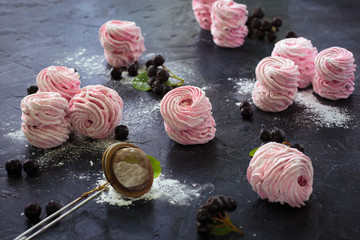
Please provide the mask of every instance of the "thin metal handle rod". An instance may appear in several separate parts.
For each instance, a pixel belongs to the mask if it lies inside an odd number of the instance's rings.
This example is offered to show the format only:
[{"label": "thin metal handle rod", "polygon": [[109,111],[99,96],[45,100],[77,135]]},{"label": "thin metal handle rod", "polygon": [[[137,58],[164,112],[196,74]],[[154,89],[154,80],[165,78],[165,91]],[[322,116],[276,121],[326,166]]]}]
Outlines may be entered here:
[{"label": "thin metal handle rod", "polygon": [[102,193],[102,191],[106,190],[106,186],[110,183],[108,181],[107,183],[102,186],[101,186],[100,190],[96,190],[97,192],[77,205],[54,220],[43,227],[33,234],[31,236],[27,237],[25,235],[31,232],[38,227],[46,222],[47,222],[56,217],[59,213],[64,211],[66,210],[81,200],[84,199],[84,194],[80,197],[76,199],[72,202],[60,209],[58,211],[47,217],[43,220],[26,231],[21,234],[13,240],[29,240],[46,230],[55,224],[60,221],[68,215],[70,214],[82,206],[93,199],[97,196]]}]

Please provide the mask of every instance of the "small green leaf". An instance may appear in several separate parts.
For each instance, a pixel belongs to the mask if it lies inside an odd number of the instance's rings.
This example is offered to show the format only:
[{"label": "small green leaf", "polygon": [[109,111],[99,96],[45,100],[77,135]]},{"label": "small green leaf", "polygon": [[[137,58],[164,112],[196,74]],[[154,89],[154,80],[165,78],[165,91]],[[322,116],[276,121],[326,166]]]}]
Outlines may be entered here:
[{"label": "small green leaf", "polygon": [[136,89],[143,91],[146,91],[144,92],[151,90],[151,88],[149,84],[148,85],[148,80],[149,78],[146,71],[144,72],[139,74],[133,79],[132,86]]},{"label": "small green leaf", "polygon": [[249,153],[250,158],[251,157],[253,157],[255,153],[258,149],[260,147],[258,147],[254,149]]},{"label": "small green leaf", "polygon": [[210,224],[210,235],[222,236],[230,233],[234,231],[233,230],[230,226],[221,226],[213,224]]},{"label": "small green leaf", "polygon": [[153,157],[149,155],[147,155],[152,165],[154,173],[154,178],[156,178],[160,175],[161,171],[160,161],[159,161]]}]

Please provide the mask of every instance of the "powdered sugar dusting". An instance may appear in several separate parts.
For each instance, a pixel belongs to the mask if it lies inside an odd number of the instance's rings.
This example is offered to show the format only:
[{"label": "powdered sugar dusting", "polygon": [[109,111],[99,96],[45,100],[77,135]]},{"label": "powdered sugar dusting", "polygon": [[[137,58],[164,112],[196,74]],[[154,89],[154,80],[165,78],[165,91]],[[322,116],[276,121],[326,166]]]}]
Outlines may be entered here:
[{"label": "powdered sugar dusting", "polygon": [[105,69],[103,63],[105,59],[104,55],[93,55],[89,56],[86,52],[87,52],[87,49],[83,48],[78,49],[78,50],[67,55],[67,57],[61,60],[56,61],[55,64],[60,66],[64,66],[70,68],[74,68],[78,70],[81,76],[81,79],[85,79],[89,77],[92,77],[96,75],[105,74]]},{"label": "powdered sugar dusting", "polygon": [[256,79],[242,78],[238,79],[228,78],[229,81],[235,81],[235,87],[237,91],[237,93],[244,95],[251,95],[255,84]]},{"label": "powdered sugar dusting", "polygon": [[295,99],[295,102],[301,105],[305,106],[304,112],[298,114],[296,121],[299,123],[312,123],[320,127],[337,127],[350,128],[351,123],[353,119],[353,117],[345,108],[341,108],[325,105],[319,102],[314,95],[314,91],[311,89],[307,90],[298,92]]},{"label": "powdered sugar dusting", "polygon": [[[154,179],[153,185],[149,192],[138,198],[133,198],[124,196],[111,187],[109,187],[109,190],[102,193],[96,201],[98,203],[108,203],[112,205],[125,206],[129,206],[140,200],[150,201],[153,200],[157,200],[166,201],[173,205],[190,205],[191,201],[196,198],[200,196],[203,191],[210,192],[214,191],[214,187],[211,183],[200,185],[202,184],[193,184],[189,185],[174,179],[164,177],[162,174],[158,178]],[[101,185],[107,182],[104,178],[97,180],[97,185]]]},{"label": "powdered sugar dusting", "polygon": [[25,137],[24,134],[21,129],[19,129],[15,131],[12,131],[4,136],[12,140],[17,141],[25,141]]}]

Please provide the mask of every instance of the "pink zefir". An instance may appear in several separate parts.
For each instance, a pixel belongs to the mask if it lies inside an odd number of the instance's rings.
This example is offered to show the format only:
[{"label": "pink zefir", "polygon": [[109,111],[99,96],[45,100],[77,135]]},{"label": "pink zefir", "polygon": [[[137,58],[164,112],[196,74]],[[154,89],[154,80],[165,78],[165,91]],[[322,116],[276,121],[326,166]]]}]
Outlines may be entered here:
[{"label": "pink zefir", "polygon": [[266,57],[258,63],[255,72],[257,81],[253,90],[252,98],[255,105],[264,111],[273,112],[279,112],[285,110],[292,104],[297,92],[299,75],[298,66],[292,61],[288,59],[280,57]]},{"label": "pink zefir", "polygon": [[312,45],[310,40],[302,37],[296,38],[288,38],[281,40],[276,43],[272,52],[271,56],[277,56],[286,58],[291,60],[297,65],[300,74],[298,84],[300,88],[305,88],[309,86],[312,82],[315,75],[315,58],[318,53],[317,49]]},{"label": "pink zefir", "polygon": [[69,114],[73,128],[84,135],[96,139],[101,139],[110,135],[114,130],[121,120],[122,118],[123,101],[116,91],[107,87],[100,85],[90,85],[81,89],[71,100],[69,104]]},{"label": "pink zefir", "polygon": [[163,98],[160,104],[160,111],[164,121],[165,130],[171,139],[183,145],[196,144],[203,144],[208,142],[215,137],[216,127],[215,121],[212,116],[212,106],[204,91],[197,87],[191,86],[183,86],[174,89],[167,93]]},{"label": "pink zefir", "polygon": [[211,19],[211,9],[212,5],[216,0],[193,0],[192,3],[192,7],[195,17],[201,28],[202,28],[206,30],[210,30],[212,22]]},{"label": "pink zefir", "polygon": [[67,117],[68,111],[68,101],[58,93],[54,92],[37,92],[23,98],[20,105],[22,113],[21,119],[23,120],[21,128],[28,142],[35,147],[47,149],[59,146],[69,138],[70,130],[71,126]]},{"label": "pink zefir", "polygon": [[336,47],[332,47],[322,51],[316,56],[315,61],[316,73],[313,81],[313,85],[314,91],[322,97],[332,100],[343,99],[348,98],[352,94],[354,90],[355,80],[355,74],[356,66],[354,63],[355,60],[352,53],[344,48]]},{"label": "pink zefir", "polygon": [[230,1],[217,1],[212,4],[211,17],[212,22],[211,29],[211,33],[213,36],[213,40],[215,44],[221,47],[235,48],[242,46],[246,37],[248,33],[248,29],[246,25],[248,11],[246,5],[237,3]]},{"label": "pink zefir", "polygon": [[259,147],[250,162],[247,172],[247,179],[252,186],[253,190],[257,192],[261,199],[268,199],[269,202],[278,202],[282,204],[286,203],[293,207],[300,207],[305,205],[304,202],[308,200],[313,190],[313,169],[311,159],[295,148],[291,148],[283,144],[271,142]]},{"label": "pink zefir", "polygon": [[104,49],[104,54],[107,61],[111,66],[118,68],[124,66],[128,66],[138,60],[144,51],[146,50],[144,44],[144,39],[141,33],[140,27],[136,26],[135,22],[116,20],[111,20],[102,25],[99,31],[99,36],[101,45]]},{"label": "pink zefir", "polygon": [[40,71],[36,78],[36,82],[40,92],[57,92],[68,101],[80,90],[80,86],[81,82],[80,79],[80,75],[76,72],[74,68],[69,68],[61,66],[50,66]]}]

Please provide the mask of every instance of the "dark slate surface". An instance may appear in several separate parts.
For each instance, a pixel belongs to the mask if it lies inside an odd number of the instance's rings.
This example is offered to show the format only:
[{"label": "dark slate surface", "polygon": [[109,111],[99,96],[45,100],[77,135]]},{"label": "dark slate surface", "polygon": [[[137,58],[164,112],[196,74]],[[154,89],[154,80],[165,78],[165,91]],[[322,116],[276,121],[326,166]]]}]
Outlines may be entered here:
[{"label": "dark slate surface", "polygon": [[[100,142],[73,138],[59,149],[44,151],[29,147],[19,131],[21,122],[19,104],[30,84],[34,84],[37,73],[49,65],[63,65],[77,68],[82,77],[82,86],[93,84],[102,84],[118,91],[125,103],[123,124],[127,124],[130,130],[129,141],[134,142],[146,152],[160,160],[165,175],[182,182],[203,184],[212,183],[215,189],[211,192],[205,190],[199,198],[193,198],[187,206],[172,205],[166,201],[155,200],[146,202],[138,202],[129,208],[91,202],[42,235],[37,239],[197,239],[195,224],[196,208],[210,196],[220,194],[233,196],[238,201],[238,209],[232,215],[233,221],[247,233],[243,238],[233,233],[223,239],[359,239],[360,197],[359,112],[359,86],[349,99],[337,101],[318,100],[325,105],[333,106],[346,111],[354,119],[347,124],[348,128],[318,126],[309,121],[305,123],[298,121],[298,116],[304,116],[306,109],[297,103],[282,113],[270,114],[255,108],[253,121],[243,121],[236,103],[250,99],[250,94],[238,94],[235,88],[237,82],[226,80],[231,78],[241,82],[253,78],[256,65],[262,58],[270,55],[274,44],[253,39],[247,39],[244,45],[237,49],[222,49],[213,45],[210,33],[200,29],[193,15],[190,1],[169,0],[149,1],[114,1],[0,0],[0,110],[0,184],[1,188],[0,209],[0,239],[11,239],[27,229],[29,224],[21,213],[28,202],[35,201],[44,206],[53,198],[66,204],[84,192],[93,188],[101,172],[100,156],[112,138]],[[213,114],[217,124],[216,138],[207,144],[195,146],[182,146],[170,140],[164,130],[159,110],[153,107],[161,101],[155,95],[134,90],[127,80],[111,82],[98,37],[99,26],[110,19],[134,20],[142,29],[147,50],[140,62],[144,63],[148,55],[162,53],[174,72],[186,79],[186,84],[207,88],[206,93],[213,105]],[[259,145],[258,135],[261,129],[280,127],[287,133],[288,138],[304,144],[307,155],[312,159],[315,173],[314,190],[306,206],[300,209],[260,200],[246,180],[246,171],[249,161],[248,152]],[[281,16],[285,23],[278,34],[281,39],[288,30],[295,30],[298,34],[310,39],[319,50],[334,46],[341,46],[353,52],[357,64],[360,59],[359,1],[264,0],[260,1],[244,1],[250,11],[259,4],[265,9],[268,16]],[[42,161],[41,172],[38,176],[30,178],[24,172],[21,178],[8,178],[5,169],[6,160],[13,158],[23,160],[31,157]],[[360,80],[357,70],[356,81]],[[78,176],[88,176],[85,180]]]}]

